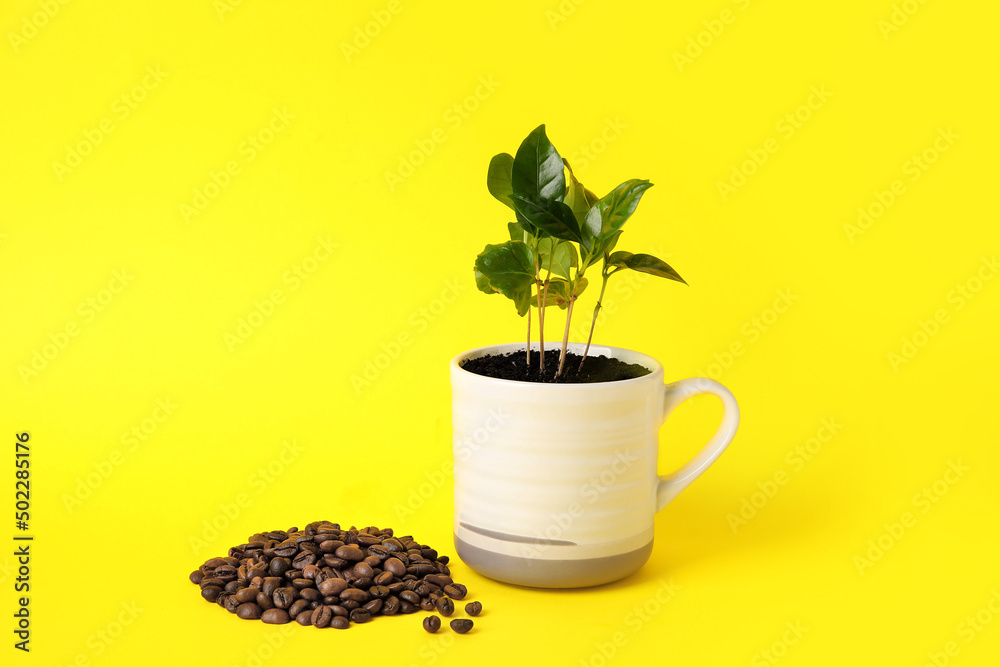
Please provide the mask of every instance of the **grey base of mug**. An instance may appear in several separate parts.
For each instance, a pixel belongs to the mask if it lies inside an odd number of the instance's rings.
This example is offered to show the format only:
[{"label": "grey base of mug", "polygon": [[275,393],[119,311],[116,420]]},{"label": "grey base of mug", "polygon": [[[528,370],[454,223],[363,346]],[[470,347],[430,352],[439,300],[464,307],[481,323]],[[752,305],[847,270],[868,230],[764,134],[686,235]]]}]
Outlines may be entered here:
[{"label": "grey base of mug", "polygon": [[455,535],[454,540],[457,553],[463,562],[477,572],[494,580],[523,586],[543,588],[575,588],[599,585],[617,581],[639,570],[648,559],[652,551],[653,542],[633,551],[618,555],[598,558],[567,560],[552,560],[529,558],[501,554],[469,544]]}]

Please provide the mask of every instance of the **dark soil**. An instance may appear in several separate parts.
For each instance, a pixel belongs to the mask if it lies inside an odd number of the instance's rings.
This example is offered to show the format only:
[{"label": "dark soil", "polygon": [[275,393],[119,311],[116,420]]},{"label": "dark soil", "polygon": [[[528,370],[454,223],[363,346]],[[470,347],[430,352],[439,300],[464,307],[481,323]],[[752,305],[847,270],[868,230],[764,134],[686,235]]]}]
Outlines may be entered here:
[{"label": "dark soil", "polygon": [[652,371],[640,364],[629,364],[615,358],[589,355],[583,365],[582,373],[576,372],[580,365],[581,355],[567,352],[563,376],[558,379],[553,378],[558,368],[559,349],[546,349],[544,378],[539,371],[539,351],[532,351],[530,369],[526,367],[526,356],[524,351],[511,353],[504,355],[487,355],[465,361],[461,367],[469,372],[494,378],[529,382],[560,383],[585,383],[606,382],[630,379],[647,375]]}]

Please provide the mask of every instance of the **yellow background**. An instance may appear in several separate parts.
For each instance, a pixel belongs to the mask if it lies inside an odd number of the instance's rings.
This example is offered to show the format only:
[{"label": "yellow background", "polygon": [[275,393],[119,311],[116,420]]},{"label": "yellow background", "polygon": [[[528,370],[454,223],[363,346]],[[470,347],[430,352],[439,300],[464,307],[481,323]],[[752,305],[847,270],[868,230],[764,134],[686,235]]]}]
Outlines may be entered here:
[{"label": "yellow background", "polygon": [[[997,335],[1000,280],[983,280],[1000,243],[996,205],[996,6],[981,2],[621,2],[572,0],[475,5],[463,2],[266,3],[260,0],[148,3],[10,0],[0,12],[3,103],[0,107],[0,280],[4,302],[0,400],[7,488],[13,487],[14,433],[31,432],[32,653],[13,650],[13,541],[0,558],[5,664],[290,664],[319,657],[412,664],[558,664],[880,665],[995,664],[1000,651],[997,555]],[[425,635],[417,617],[386,619],[340,633],[241,622],[201,600],[187,573],[251,533],[321,520],[396,528],[451,553],[451,506],[448,360],[463,349],[523,339],[523,324],[507,301],[476,292],[470,266],[485,243],[504,240],[507,214],[485,189],[486,164],[541,123],[584,183],[601,195],[629,177],[654,181],[619,247],[664,256],[692,285],[622,279],[595,339],[661,358],[671,379],[709,373],[734,390],[744,412],[739,435],[716,466],[657,517],[654,555],[637,576],[593,590],[544,592],[496,584],[455,563],[454,573],[487,608],[473,635]],[[721,412],[713,398],[687,403],[663,430],[662,472],[675,468],[707,439]],[[899,180],[893,203],[857,235],[858,207],[873,210]],[[753,174],[725,197],[719,191],[737,169]],[[5,532],[13,533],[13,490],[5,493]],[[795,451],[811,444],[816,455],[798,466]],[[763,165],[742,164],[769,146]],[[771,311],[783,291],[793,305]]]}]

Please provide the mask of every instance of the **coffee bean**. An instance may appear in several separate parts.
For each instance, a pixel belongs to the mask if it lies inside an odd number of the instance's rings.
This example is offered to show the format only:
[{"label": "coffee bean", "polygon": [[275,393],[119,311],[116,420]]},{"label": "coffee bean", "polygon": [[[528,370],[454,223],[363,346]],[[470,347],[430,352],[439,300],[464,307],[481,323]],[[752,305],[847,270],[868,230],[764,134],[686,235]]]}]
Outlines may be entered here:
[{"label": "coffee bean", "polygon": [[424,577],[424,582],[443,588],[444,586],[454,583],[450,576],[448,576],[437,574],[429,574]]},{"label": "coffee bean", "polygon": [[340,600],[346,600],[355,601],[362,604],[366,602],[370,599],[369,593],[364,590],[352,588],[349,588],[340,593]]},{"label": "coffee bean", "polygon": [[[379,615],[411,614],[422,609],[448,615],[454,613],[454,603],[450,598],[461,599],[467,592],[464,586],[454,583],[447,566],[448,559],[429,546],[418,542],[411,535],[395,536],[392,529],[380,529],[375,526],[342,528],[329,522],[312,522],[301,530],[297,528],[252,534],[245,543],[228,548],[226,557],[209,559],[189,576],[190,581],[198,585],[204,598],[246,619],[258,619],[271,624],[289,623],[293,619],[301,625],[346,628],[353,622],[364,623]],[[442,621],[436,615],[438,629]]]},{"label": "coffee bean", "polygon": [[279,577],[266,577],[263,581],[263,585],[261,589],[264,594],[269,596],[272,595],[275,590],[283,585],[283,579]]},{"label": "coffee bean", "polygon": [[465,605],[465,610],[468,615],[473,616],[477,616],[481,613],[483,608],[482,604],[478,601],[474,601],[469,603]]},{"label": "coffee bean", "polygon": [[325,540],[319,544],[320,550],[325,553],[333,553],[340,547],[344,546],[343,542],[339,540]]},{"label": "coffee bean", "polygon": [[401,577],[405,575],[407,569],[404,563],[398,557],[389,557],[383,564],[383,569],[396,577]]},{"label": "coffee bean", "polygon": [[252,602],[241,603],[237,608],[236,613],[239,618],[247,620],[256,620],[261,618],[263,611],[258,605]]},{"label": "coffee bean", "polygon": [[390,595],[385,598],[381,613],[386,616],[393,615],[399,612],[400,608],[400,601],[396,596]]},{"label": "coffee bean", "polygon": [[450,616],[454,613],[455,607],[454,602],[447,597],[442,597],[437,600],[436,606],[439,612],[444,616]]},{"label": "coffee bean", "polygon": [[280,588],[275,590],[272,598],[276,607],[282,609],[289,609],[297,596],[295,588]]},{"label": "coffee bean", "polygon": [[389,550],[380,544],[376,544],[368,547],[368,553],[372,556],[376,557],[380,560],[384,560],[388,558],[390,554]]},{"label": "coffee bean", "polygon": [[443,588],[444,593],[456,600],[462,600],[467,594],[467,589],[464,585],[452,583]]},{"label": "coffee bean", "polygon": [[337,557],[347,561],[356,562],[364,560],[365,556],[364,552],[358,546],[349,544],[339,548],[334,552]]},{"label": "coffee bean", "polygon": [[460,634],[466,634],[474,627],[474,621],[467,619],[456,619],[451,621],[450,626],[454,631]]},{"label": "coffee bean", "polygon": [[263,612],[261,619],[264,623],[273,624],[284,624],[290,622],[290,618],[287,611],[283,609],[273,608]]},{"label": "coffee bean", "polygon": [[307,551],[301,551],[292,561],[292,565],[297,569],[301,569],[306,566],[314,564],[317,560],[317,556],[311,552]]},{"label": "coffee bean", "polygon": [[296,618],[301,612],[306,610],[310,608],[308,600],[302,599],[300,598],[291,605],[288,610],[290,617]]},{"label": "coffee bean", "polygon": [[284,558],[293,558],[298,551],[298,546],[294,543],[283,542],[277,546],[274,550],[275,555]]},{"label": "coffee bean", "polygon": [[235,595],[236,599],[241,603],[254,602],[259,591],[253,588],[245,588],[236,592]]},{"label": "coffee bean", "polygon": [[373,586],[368,589],[369,595],[373,598],[383,599],[389,595],[389,589],[384,586]]},{"label": "coffee bean", "polygon": [[340,570],[347,565],[348,561],[337,557],[331,554],[324,555],[322,560],[325,566],[332,568],[336,570]]},{"label": "coffee bean", "polygon": [[366,608],[360,608],[352,611],[349,617],[351,622],[360,623],[365,623],[370,621],[372,617],[371,613]]},{"label": "coffee bean", "polygon": [[271,577],[282,577],[291,567],[290,561],[286,558],[276,557],[270,561],[268,571]]},{"label": "coffee bean", "polygon": [[311,619],[311,624],[315,627],[325,627],[329,625],[333,617],[333,614],[331,610],[328,606],[319,606],[312,612]]},{"label": "coffee bean", "polygon": [[222,588],[217,586],[211,585],[204,587],[201,591],[202,597],[206,600],[210,602],[216,602],[219,596],[222,592]]},{"label": "coffee bean", "polygon": [[325,596],[338,595],[349,587],[348,582],[342,579],[329,579],[319,584],[319,592]]},{"label": "coffee bean", "polygon": [[427,632],[432,633],[436,633],[440,629],[441,625],[441,620],[437,615],[432,615],[424,618],[423,623],[423,627]]},{"label": "coffee bean", "polygon": [[388,538],[382,542],[382,546],[387,550],[391,552],[399,552],[406,551],[400,541],[395,538]]}]

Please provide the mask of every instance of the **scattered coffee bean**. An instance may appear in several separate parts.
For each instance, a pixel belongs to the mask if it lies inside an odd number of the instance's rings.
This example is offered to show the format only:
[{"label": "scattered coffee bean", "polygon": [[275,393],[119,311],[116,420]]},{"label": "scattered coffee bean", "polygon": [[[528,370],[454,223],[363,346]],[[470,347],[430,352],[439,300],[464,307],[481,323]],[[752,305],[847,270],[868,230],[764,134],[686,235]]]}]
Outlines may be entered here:
[{"label": "scattered coffee bean", "polygon": [[441,625],[441,620],[437,615],[432,615],[424,618],[423,623],[423,627],[427,632],[432,633],[436,633],[440,629]]},{"label": "scattered coffee bean", "polygon": [[466,619],[456,619],[451,621],[450,626],[454,631],[460,634],[466,634],[472,629],[474,624],[472,620]]},{"label": "scattered coffee bean", "polygon": [[310,604],[308,600],[300,598],[298,599],[289,607],[288,612],[293,619],[297,617],[300,612],[310,609]]},{"label": "scattered coffee bean", "polygon": [[349,617],[351,622],[360,623],[365,623],[371,620],[372,616],[371,612],[364,608],[360,608],[352,611]]},{"label": "scattered coffee bean", "polygon": [[[365,623],[375,617],[414,613],[422,609],[448,615],[454,613],[454,600],[461,600],[468,592],[451,578],[447,557],[410,536],[396,536],[392,530],[373,527],[342,529],[339,524],[323,521],[308,524],[303,530],[271,531],[252,534],[245,543],[231,547],[227,556],[211,558],[189,575],[189,580],[199,586],[202,597],[247,620],[259,620],[271,624],[284,624],[294,620],[301,625],[344,629],[355,623]],[[425,629],[435,633],[441,626],[440,617],[433,615],[424,620]],[[456,632],[466,633],[472,626],[471,621],[460,619],[452,624]],[[465,606],[470,615],[478,614],[481,605],[473,612],[471,603]]]},{"label": "scattered coffee bean", "polygon": [[276,608],[272,608],[263,612],[261,619],[264,623],[273,624],[282,624],[287,623],[291,620],[286,610]]},{"label": "scattered coffee bean", "polygon": [[236,613],[239,618],[247,620],[256,620],[261,618],[263,611],[258,605],[252,602],[241,603],[237,608]]},{"label": "scattered coffee bean", "polygon": [[467,594],[467,588],[461,584],[452,583],[443,587],[444,593],[456,600],[462,600]]},{"label": "scattered coffee bean", "polygon": [[311,626],[322,628],[328,626],[333,618],[333,614],[329,606],[324,605],[316,608],[311,614]]},{"label": "scattered coffee bean", "polygon": [[482,611],[482,605],[479,601],[475,601],[469,603],[465,605],[465,610],[467,614],[474,617],[479,615]]},{"label": "scattered coffee bean", "polygon": [[210,602],[216,602],[218,598],[222,591],[221,587],[215,586],[207,586],[201,590],[202,597],[206,600]]},{"label": "scattered coffee bean", "polygon": [[442,597],[437,600],[436,606],[438,611],[444,616],[450,616],[454,613],[455,607],[454,602],[447,597]]}]

